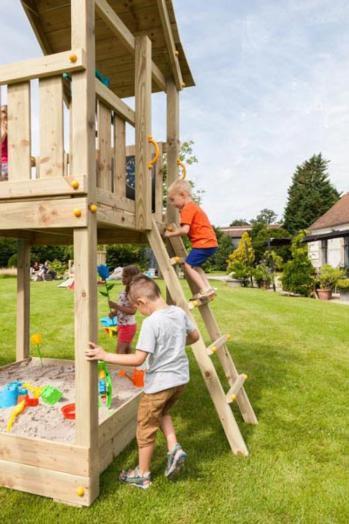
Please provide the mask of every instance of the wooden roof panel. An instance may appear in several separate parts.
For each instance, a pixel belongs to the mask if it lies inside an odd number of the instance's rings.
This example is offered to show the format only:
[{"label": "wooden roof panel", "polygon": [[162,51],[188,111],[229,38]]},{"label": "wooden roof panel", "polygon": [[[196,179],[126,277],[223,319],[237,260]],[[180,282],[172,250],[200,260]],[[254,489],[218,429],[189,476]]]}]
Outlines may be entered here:
[{"label": "wooden roof panel", "polygon": [[[35,31],[44,53],[53,53],[65,51],[71,48],[71,27],[70,10],[71,2],[66,0],[20,0]],[[152,42],[153,61],[160,69],[166,78],[172,77],[171,65],[157,4],[157,0],[108,0],[111,6],[134,35],[147,34]],[[119,97],[134,96],[134,58],[116,37],[97,14],[95,30],[96,34],[96,67],[105,75],[110,78],[112,89]],[[172,0],[166,0],[166,2],[176,47],[179,52],[179,62],[186,87],[194,85],[192,75],[181,44],[172,3]],[[153,92],[160,89],[153,83]]]}]

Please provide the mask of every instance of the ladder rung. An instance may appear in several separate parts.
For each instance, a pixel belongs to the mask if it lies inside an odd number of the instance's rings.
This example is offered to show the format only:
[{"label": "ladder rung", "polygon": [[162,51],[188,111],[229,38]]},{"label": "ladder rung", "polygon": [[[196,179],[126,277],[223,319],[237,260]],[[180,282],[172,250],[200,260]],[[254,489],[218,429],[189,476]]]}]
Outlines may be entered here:
[{"label": "ladder rung", "polygon": [[212,355],[214,353],[221,347],[230,339],[230,335],[228,334],[224,335],[223,335],[220,337],[214,342],[209,346],[208,345],[207,351],[209,355]]},{"label": "ladder rung", "polygon": [[183,258],[179,256],[175,256],[171,258],[170,259],[171,265],[174,266],[178,264],[183,264],[184,262],[184,258]]},{"label": "ladder rung", "polygon": [[247,374],[240,374],[226,395],[227,402],[230,403],[236,400],[237,394],[239,392],[247,378]]},{"label": "ladder rung", "polygon": [[213,294],[206,297],[198,298],[194,300],[189,301],[189,303],[188,305],[190,310],[194,309],[195,307],[199,307],[207,305],[208,303],[216,298],[216,294]]}]

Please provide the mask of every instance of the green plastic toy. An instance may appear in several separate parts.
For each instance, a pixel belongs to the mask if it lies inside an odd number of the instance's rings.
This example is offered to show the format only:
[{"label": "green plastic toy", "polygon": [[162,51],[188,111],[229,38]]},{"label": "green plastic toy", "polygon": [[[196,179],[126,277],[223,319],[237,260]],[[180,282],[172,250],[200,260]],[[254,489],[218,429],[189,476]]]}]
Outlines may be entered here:
[{"label": "green plastic toy", "polygon": [[50,405],[54,405],[55,404],[62,398],[63,394],[60,390],[49,385],[44,387],[42,392],[41,395],[41,399],[46,403]]},{"label": "green plastic toy", "polygon": [[99,406],[101,406],[103,402],[109,410],[111,408],[112,400],[112,382],[111,377],[105,362],[99,361],[98,364],[98,382],[99,402]]}]

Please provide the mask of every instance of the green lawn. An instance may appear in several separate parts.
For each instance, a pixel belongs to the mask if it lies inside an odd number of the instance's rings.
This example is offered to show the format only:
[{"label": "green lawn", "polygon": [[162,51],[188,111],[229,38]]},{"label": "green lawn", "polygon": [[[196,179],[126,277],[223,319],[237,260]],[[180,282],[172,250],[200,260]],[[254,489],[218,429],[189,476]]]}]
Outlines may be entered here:
[{"label": "green lawn", "polygon": [[[78,509],[57,504],[50,500],[0,488],[0,515],[4,523],[48,522],[77,523],[99,522],[132,524],[145,523],[320,523],[349,522],[349,414],[347,405],[349,396],[349,308],[308,299],[286,298],[260,290],[231,289],[218,282],[219,295],[213,306],[224,331],[232,334],[230,346],[239,370],[249,375],[246,387],[259,419],[259,426],[246,426],[238,419],[251,454],[248,458],[232,456],[196,365],[191,357],[191,384],[175,412],[175,420],[180,441],[189,454],[188,467],[176,484],[166,481],[163,476],[165,453],[164,440],[160,437],[154,461],[154,484],[146,493],[117,483],[117,475],[121,467],[135,465],[136,448],[133,442],[101,477],[101,496],[90,509]],[[45,356],[68,357],[72,355],[72,311],[73,293],[57,288],[55,283],[34,283],[32,287],[32,331],[43,332]],[[0,365],[14,358],[15,310],[15,279],[2,279],[0,283]],[[103,341],[111,348],[110,338]]]}]

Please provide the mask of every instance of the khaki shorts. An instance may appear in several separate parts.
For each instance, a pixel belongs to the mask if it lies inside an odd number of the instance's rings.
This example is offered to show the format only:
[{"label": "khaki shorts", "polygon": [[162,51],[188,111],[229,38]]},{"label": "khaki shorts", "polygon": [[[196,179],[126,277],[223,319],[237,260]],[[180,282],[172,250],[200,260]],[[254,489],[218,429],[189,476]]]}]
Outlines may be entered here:
[{"label": "khaki shorts", "polygon": [[143,393],[139,405],[137,419],[137,439],[138,447],[140,448],[148,446],[154,443],[157,431],[160,427],[162,417],[167,414],[172,406],[174,405],[185,388],[185,384],[152,394]]}]

